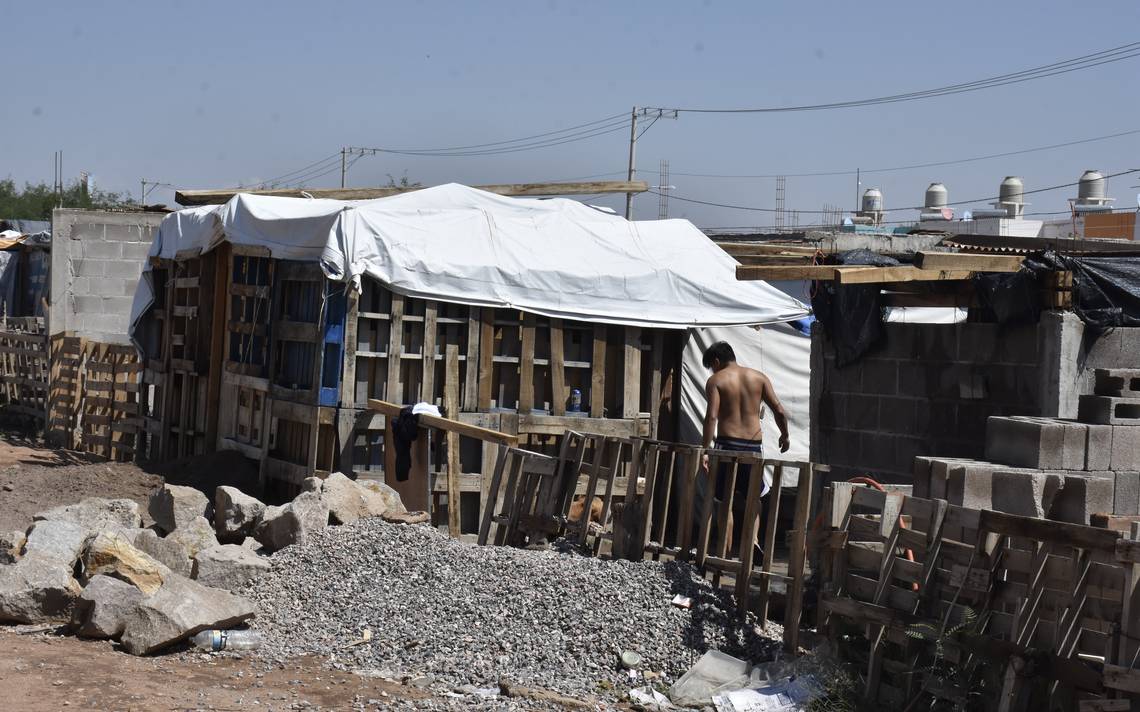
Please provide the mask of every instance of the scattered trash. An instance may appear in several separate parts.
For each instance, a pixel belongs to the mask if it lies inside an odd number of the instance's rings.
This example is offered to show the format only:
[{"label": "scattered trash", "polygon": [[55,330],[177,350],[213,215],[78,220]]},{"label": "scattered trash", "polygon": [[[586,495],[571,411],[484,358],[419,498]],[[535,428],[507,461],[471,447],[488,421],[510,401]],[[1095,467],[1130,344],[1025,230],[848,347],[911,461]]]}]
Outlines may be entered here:
[{"label": "scattered trash", "polygon": [[672,604],[678,608],[687,609],[691,609],[692,605],[692,601],[691,597],[683,596],[679,594],[672,599]]},{"label": "scattered trash", "polygon": [[252,650],[260,647],[263,639],[262,633],[254,630],[234,630],[230,631],[213,629],[202,631],[191,638],[192,643],[199,649],[215,651],[228,650]]},{"label": "scattered trash", "polygon": [[621,654],[621,664],[627,669],[632,671],[638,669],[641,665],[643,661],[641,655],[632,651],[626,651]]},{"label": "scattered trash", "polygon": [[809,702],[822,694],[822,689],[812,676],[793,676],[780,681],[765,683],[759,687],[727,691],[713,696],[712,702],[718,712],[804,712]]},{"label": "scattered trash", "polygon": [[645,687],[632,689],[628,692],[631,701],[639,704],[651,710],[657,710],[674,709],[674,706],[666,696],[655,690],[650,685]]},{"label": "scattered trash", "polygon": [[749,684],[752,666],[747,662],[728,655],[716,650],[709,650],[669,689],[668,697],[676,705],[688,707],[699,707],[711,704],[713,696],[726,691],[745,689]]},{"label": "scattered trash", "polygon": [[370,628],[365,628],[362,630],[362,634],[361,638],[350,643],[348,647],[354,647],[365,644],[370,642],[372,638],[372,634]]}]

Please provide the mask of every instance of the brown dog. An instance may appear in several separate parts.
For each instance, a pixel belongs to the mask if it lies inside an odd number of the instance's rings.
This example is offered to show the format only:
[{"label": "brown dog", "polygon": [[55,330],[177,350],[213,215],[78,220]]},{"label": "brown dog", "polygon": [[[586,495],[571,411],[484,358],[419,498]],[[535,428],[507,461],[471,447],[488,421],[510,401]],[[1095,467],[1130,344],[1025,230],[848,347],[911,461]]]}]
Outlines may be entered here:
[{"label": "brown dog", "polygon": [[[573,522],[577,522],[581,520],[585,507],[585,496],[579,496],[574,499],[569,510],[568,521]],[[590,507],[589,516],[589,522],[601,524],[602,513],[603,509],[603,500],[599,497],[594,497]]]}]

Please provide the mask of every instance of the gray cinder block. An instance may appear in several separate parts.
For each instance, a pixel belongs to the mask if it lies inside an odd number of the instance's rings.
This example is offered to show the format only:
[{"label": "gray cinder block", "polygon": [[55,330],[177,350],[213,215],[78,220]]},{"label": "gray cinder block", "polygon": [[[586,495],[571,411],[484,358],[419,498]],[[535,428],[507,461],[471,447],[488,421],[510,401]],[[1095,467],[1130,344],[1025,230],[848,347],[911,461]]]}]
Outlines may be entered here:
[{"label": "gray cinder block", "polygon": [[1140,472],[1134,471],[1116,471],[1115,475],[1114,514],[1121,515],[1135,515],[1140,514]]},{"label": "gray cinder block", "polygon": [[1140,398],[1124,398],[1094,395],[1081,395],[1079,403],[1078,418],[1081,422],[1111,425],[1125,425],[1140,426]]},{"label": "gray cinder block", "polygon": [[1087,424],[1086,463],[1082,469],[1093,471],[1115,469],[1111,463],[1113,443],[1114,426]]},{"label": "gray cinder block", "polygon": [[1064,479],[1061,475],[1054,473],[1019,470],[994,470],[992,477],[992,506],[994,510],[1028,517],[1043,518],[1051,511],[1057,494],[1061,490]]},{"label": "gray cinder block", "polygon": [[1060,521],[1088,525],[1092,514],[1097,513],[1107,513],[1115,509],[1115,477],[1110,473],[1054,473],[1064,476],[1064,481],[1060,491],[1055,498],[1048,518]]},{"label": "gray cinder block", "polygon": [[1112,426],[1110,458],[1110,470],[1125,471],[1140,470],[1140,425],[1134,426]]},{"label": "gray cinder block", "polygon": [[1095,383],[1095,394],[1099,396],[1134,398],[1140,398],[1140,369],[1096,369],[1094,373]]},{"label": "gray cinder block", "polygon": [[[1080,434],[1068,431],[1065,422],[1052,419],[1017,416],[990,416],[986,423],[986,460],[1010,466],[1040,469],[1083,469],[1085,463],[1084,442]],[[1068,463],[1079,463],[1071,468]],[[1066,458],[1066,449],[1072,450]]]}]

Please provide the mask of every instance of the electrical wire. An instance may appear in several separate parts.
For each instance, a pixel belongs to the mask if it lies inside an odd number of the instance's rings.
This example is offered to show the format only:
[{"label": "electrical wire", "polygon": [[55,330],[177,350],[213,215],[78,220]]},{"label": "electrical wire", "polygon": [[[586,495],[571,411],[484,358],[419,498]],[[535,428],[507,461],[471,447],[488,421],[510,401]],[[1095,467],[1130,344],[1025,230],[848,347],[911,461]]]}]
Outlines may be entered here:
[{"label": "electrical wire", "polygon": [[333,159],[339,157],[339,152],[296,170],[283,174],[279,176],[262,181],[261,185],[273,183],[289,178],[297,174],[303,173],[319,165],[324,164]]},{"label": "electrical wire", "polygon": [[409,151],[401,149],[375,148],[354,149],[371,153],[379,153],[426,157],[464,157],[498,155],[539,149],[571,143],[626,130],[628,125],[624,118],[620,121],[567,135],[544,140],[501,148],[466,151]]},{"label": "electrical wire", "polygon": [[675,110],[692,113],[774,113],[829,110],[903,102],[956,94],[1009,85],[1082,70],[1140,56],[1140,42],[1134,42],[1097,52],[997,76],[934,88],[878,97],[827,103],[755,108],[679,108]]},{"label": "electrical wire", "polygon": [[453,151],[475,149],[513,144],[538,138],[546,137],[570,132],[599,124],[611,122],[615,119],[621,118],[624,124],[625,113],[610,116],[594,121],[554,131],[542,133],[510,140],[465,146],[449,147],[429,149],[404,149],[415,153],[445,151]]}]

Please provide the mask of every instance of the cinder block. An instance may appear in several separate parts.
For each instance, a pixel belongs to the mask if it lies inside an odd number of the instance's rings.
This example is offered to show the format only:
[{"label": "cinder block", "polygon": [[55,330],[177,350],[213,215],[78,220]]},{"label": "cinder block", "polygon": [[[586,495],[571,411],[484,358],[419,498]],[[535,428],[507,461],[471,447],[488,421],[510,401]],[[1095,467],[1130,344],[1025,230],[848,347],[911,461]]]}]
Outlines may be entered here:
[{"label": "cinder block", "polygon": [[124,243],[118,243],[121,247],[122,252],[121,255],[123,259],[130,260],[144,261],[149,254],[151,246],[151,242],[126,242]]},{"label": "cinder block", "polygon": [[71,262],[72,273],[77,276],[97,277],[101,277],[105,276],[105,268],[106,262],[101,260],[87,259],[78,259]]},{"label": "cinder block", "polygon": [[1095,381],[1095,394],[1100,396],[1134,398],[1140,398],[1140,369],[1095,369],[1094,373]]},{"label": "cinder block", "polygon": [[1086,463],[1082,469],[1091,471],[1115,469],[1112,464],[1113,432],[1114,426],[1087,424]]},{"label": "cinder block", "polygon": [[110,259],[120,259],[122,256],[122,243],[91,240],[81,242],[81,253],[84,258],[99,259],[103,260]]},{"label": "cinder block", "polygon": [[99,296],[83,295],[77,295],[72,298],[73,311],[72,313],[86,317],[92,315],[98,315],[102,313],[103,307],[103,298]]},{"label": "cinder block", "polygon": [[965,458],[929,457],[930,462],[929,495],[930,499],[947,499],[949,472],[952,467],[965,463],[974,463],[975,461]]},{"label": "cinder block", "polygon": [[951,504],[976,509],[992,509],[992,482],[993,466],[988,463],[971,463],[952,464],[948,469],[947,486],[947,501]]},{"label": "cinder block", "polygon": [[100,297],[124,297],[123,290],[122,279],[105,278],[91,279],[88,291],[88,294]]},{"label": "cinder block", "polygon": [[1140,426],[1140,398],[1121,398],[1093,395],[1082,395],[1079,402],[1078,417],[1081,422],[1111,425],[1129,425]]},{"label": "cinder block", "polygon": [[104,297],[104,302],[103,307],[105,315],[115,315],[117,318],[120,314],[124,318],[128,318],[132,307],[133,301],[133,297],[117,296]]},{"label": "cinder block", "polygon": [[121,288],[118,296],[128,296],[133,298],[139,283],[139,279],[125,279],[121,281]]},{"label": "cinder block", "polygon": [[992,506],[994,510],[1028,517],[1043,518],[1051,511],[1056,496],[1060,490],[1064,481],[1063,477],[1055,473],[1024,470],[994,470],[992,477]]},{"label": "cinder block", "polygon": [[1140,425],[1135,426],[1112,426],[1110,465],[1110,470],[1121,471],[1140,470]]},{"label": "cinder block", "polygon": [[107,225],[104,239],[108,241],[123,242],[143,242],[150,243],[155,228],[136,225]]},{"label": "cinder block", "polygon": [[[1040,469],[1066,469],[1066,430],[1064,423],[1049,419],[1018,416],[992,416],[987,419],[985,455],[987,460],[1010,466]],[[1070,438],[1073,447],[1080,446],[1079,468],[1084,466],[1084,443],[1078,443],[1076,438]],[[1076,452],[1068,458],[1072,461],[1077,461]]]},{"label": "cinder block", "polygon": [[108,261],[105,267],[105,272],[106,276],[114,278],[138,278],[142,271],[143,265],[141,261],[133,261],[115,260],[113,261]]},{"label": "cinder block", "polygon": [[1140,472],[1134,471],[1117,471],[1115,475],[1114,508],[1114,514],[1121,515],[1135,515],[1140,514]]},{"label": "cinder block", "polygon": [[1100,476],[1096,473],[1073,474],[1069,473],[1056,473],[1064,475],[1064,482],[1060,491],[1055,498],[1048,518],[1060,521],[1088,525],[1092,514],[1097,513],[1106,513],[1115,508],[1115,476]]},{"label": "cinder block", "polygon": [[919,456],[914,458],[913,469],[913,493],[916,498],[927,499],[931,499],[931,476],[932,458],[928,456]]}]

